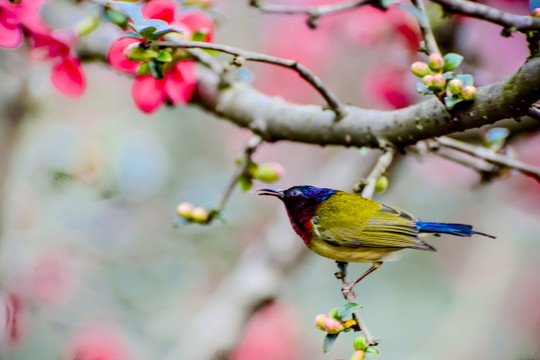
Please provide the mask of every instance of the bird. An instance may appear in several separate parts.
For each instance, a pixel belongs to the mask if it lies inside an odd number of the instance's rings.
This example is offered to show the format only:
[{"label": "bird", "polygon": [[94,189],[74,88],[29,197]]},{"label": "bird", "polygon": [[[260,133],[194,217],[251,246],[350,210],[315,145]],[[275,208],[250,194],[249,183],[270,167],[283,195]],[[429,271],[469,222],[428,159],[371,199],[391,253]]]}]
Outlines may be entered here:
[{"label": "bird", "polygon": [[428,251],[437,251],[434,247],[422,240],[423,235],[434,235],[447,234],[462,237],[469,237],[473,235],[479,235],[491,238],[496,236],[473,230],[471,225],[455,223],[424,222],[407,212],[392,206],[385,205],[359,195],[338,190],[307,185],[300,185],[284,190],[270,188],[262,188],[255,190],[260,195],[277,197],[284,203],[292,226],[308,248],[317,254],[341,263],[357,262],[373,264],[360,278],[344,285],[342,291],[345,295],[352,290],[354,286],[368,275],[380,267],[390,254],[405,249],[412,249]]}]

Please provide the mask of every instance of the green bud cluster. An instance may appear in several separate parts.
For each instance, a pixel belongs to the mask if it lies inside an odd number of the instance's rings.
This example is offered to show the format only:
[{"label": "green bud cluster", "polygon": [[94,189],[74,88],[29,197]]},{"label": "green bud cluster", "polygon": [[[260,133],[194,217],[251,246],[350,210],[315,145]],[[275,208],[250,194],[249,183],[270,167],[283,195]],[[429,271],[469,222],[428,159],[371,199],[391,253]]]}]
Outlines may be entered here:
[{"label": "green bud cluster", "polygon": [[411,66],[411,70],[414,75],[421,78],[421,82],[417,84],[417,91],[425,95],[429,94],[437,96],[445,105],[448,110],[452,109],[457,103],[464,101],[470,101],[475,99],[476,89],[473,83],[473,77],[467,74],[463,75],[457,75],[452,71],[462,62],[463,58],[460,54],[448,53],[444,57],[437,53],[431,53],[427,62],[414,62]]},{"label": "green bud cluster", "polygon": [[193,222],[203,224],[208,224],[211,220],[213,214],[204,208],[193,206],[191,203],[185,202],[181,202],[177,207],[177,215],[182,218],[189,222]]},{"label": "green bud cluster", "polygon": [[[253,180],[258,180],[262,182],[269,183],[275,182],[281,178],[285,172],[285,168],[281,164],[274,162],[260,164],[250,161],[244,173],[238,180],[242,190],[247,191],[252,187]],[[242,165],[244,160],[240,158],[236,160],[238,166]]]},{"label": "green bud cluster", "polygon": [[171,66],[174,62],[175,49],[155,49],[146,47],[141,43],[133,43],[124,48],[124,56],[131,61],[140,62],[136,72],[140,76],[145,76],[151,74],[157,79],[162,79],[164,76],[166,66]]}]

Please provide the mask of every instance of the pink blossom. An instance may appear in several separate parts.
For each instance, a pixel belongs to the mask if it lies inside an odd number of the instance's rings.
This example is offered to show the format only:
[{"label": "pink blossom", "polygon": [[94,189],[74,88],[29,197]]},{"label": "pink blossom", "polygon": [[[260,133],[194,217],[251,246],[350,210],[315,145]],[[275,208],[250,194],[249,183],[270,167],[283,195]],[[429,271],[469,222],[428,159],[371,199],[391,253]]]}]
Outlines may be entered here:
[{"label": "pink blossom", "polygon": [[82,95],[86,86],[86,80],[79,60],[76,56],[71,54],[71,47],[62,37],[62,33],[55,33],[44,24],[39,16],[39,10],[42,4],[42,0],[27,0],[17,3],[13,3],[7,0],[0,0],[0,47],[9,48],[14,48],[20,45],[24,36],[28,37],[32,57],[42,60],[52,60],[54,64],[51,74],[51,80],[53,84],[60,92],[69,97],[76,97]]},{"label": "pink blossom", "polygon": [[[141,61],[132,61],[126,58],[125,49],[133,44],[138,44],[141,40],[130,38],[120,38],[112,44],[108,54],[108,60],[111,66],[121,71],[135,75],[135,80],[132,87],[132,96],[138,108],[145,113],[155,112],[163,103],[169,103],[177,105],[184,104],[190,101],[194,93],[196,84],[195,63],[189,60],[181,60],[165,65],[163,79],[157,79],[151,75],[142,76],[136,73]],[[145,5],[142,10],[143,16],[148,19],[159,19],[166,22],[176,29],[182,31],[181,38],[190,39],[194,32],[200,32],[206,34],[204,41],[211,41],[213,34],[213,24],[211,19],[203,12],[199,10],[189,10],[178,13],[177,3],[169,0],[153,0]]]},{"label": "pink blossom", "polygon": [[230,357],[231,360],[249,360],[253,359],[264,360],[271,360],[275,359],[286,360],[294,359],[297,357],[298,321],[296,314],[283,304],[274,303],[264,307],[255,314],[248,325],[244,334],[238,345]]},{"label": "pink blossom", "polygon": [[26,317],[25,315],[26,307],[21,297],[18,293],[10,291],[3,296],[3,302],[0,302],[0,306],[4,306],[4,320],[0,326],[6,326],[0,333],[4,334],[2,341],[0,341],[0,347],[4,347],[8,350],[12,350],[20,345],[26,334]]},{"label": "pink blossom", "polygon": [[85,324],[75,331],[68,345],[64,360],[126,360],[131,358],[126,339],[120,332],[108,325],[100,324]]}]

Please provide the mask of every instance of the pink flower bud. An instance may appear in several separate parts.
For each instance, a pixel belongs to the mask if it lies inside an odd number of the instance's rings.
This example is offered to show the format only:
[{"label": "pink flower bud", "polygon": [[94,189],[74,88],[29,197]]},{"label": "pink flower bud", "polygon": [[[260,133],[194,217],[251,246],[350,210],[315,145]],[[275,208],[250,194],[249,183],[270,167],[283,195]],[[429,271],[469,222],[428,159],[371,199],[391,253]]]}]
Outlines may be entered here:
[{"label": "pink flower bud", "polygon": [[277,180],[284,174],[285,170],[281,164],[277,163],[268,163],[257,166],[253,173],[254,178],[267,183],[273,182]]},{"label": "pink flower bud", "polygon": [[194,207],[191,203],[185,202],[181,202],[177,207],[177,214],[182,217],[191,217],[194,209]]},{"label": "pink flower bud", "polygon": [[540,17],[540,8],[536,8],[531,12],[531,16],[536,17]]},{"label": "pink flower bud", "polygon": [[339,320],[328,317],[323,322],[323,326],[324,330],[330,334],[334,334],[338,333],[344,329],[344,328],[343,324]]},{"label": "pink flower bud", "polygon": [[433,85],[434,77],[433,75],[427,75],[422,78],[423,84],[427,86],[431,86]]},{"label": "pink flower bud", "polygon": [[209,218],[209,214],[207,210],[201,207],[197,207],[192,210],[191,215],[194,221],[202,223],[207,222]]},{"label": "pink flower bud", "polygon": [[417,61],[419,62],[414,62],[411,66],[411,70],[414,75],[418,77],[423,77],[427,75],[431,72],[428,65],[424,62],[423,62]]},{"label": "pink flower bud", "polygon": [[443,69],[445,63],[444,59],[440,54],[436,53],[432,53],[429,57],[429,59],[428,63],[430,68],[435,71],[438,71]]},{"label": "pink flower bud", "polygon": [[323,325],[325,320],[328,318],[329,318],[329,316],[325,314],[320,314],[316,316],[315,321],[315,326],[319,329],[325,331],[326,331]]},{"label": "pink flower bud", "polygon": [[458,95],[462,93],[463,89],[463,83],[461,80],[457,79],[453,79],[449,82],[448,87],[448,88],[451,94],[456,95]]},{"label": "pink flower bud", "polygon": [[442,74],[437,74],[433,76],[433,86],[435,86],[439,88],[444,88],[445,84],[446,84],[446,80]]},{"label": "pink flower bud", "polygon": [[357,350],[350,359],[351,360],[364,360],[365,358],[365,352],[362,350]]},{"label": "pink flower bud", "polygon": [[465,100],[471,100],[475,99],[476,93],[476,87],[470,85],[465,87],[464,86],[462,93],[462,98]]}]

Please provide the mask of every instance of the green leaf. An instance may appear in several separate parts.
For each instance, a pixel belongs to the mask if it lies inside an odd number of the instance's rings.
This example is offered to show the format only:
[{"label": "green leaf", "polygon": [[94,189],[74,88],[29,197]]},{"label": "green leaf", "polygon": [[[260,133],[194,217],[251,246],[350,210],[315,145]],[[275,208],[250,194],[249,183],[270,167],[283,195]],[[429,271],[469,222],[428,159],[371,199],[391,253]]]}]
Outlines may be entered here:
[{"label": "green leaf", "polygon": [[123,2],[119,1],[111,4],[112,8],[117,8],[124,13],[136,24],[141,24],[147,21],[143,18],[142,13],[140,7],[132,3],[128,2]]},{"label": "green leaf", "polygon": [[454,72],[450,71],[443,73],[443,77],[447,80],[453,79],[456,76]]},{"label": "green leaf", "polygon": [[358,336],[355,340],[354,339],[353,346],[356,351],[360,350],[365,351],[367,348],[367,341],[365,337],[363,336]]},{"label": "green leaf", "polygon": [[396,0],[381,0],[380,2],[381,6],[385,9],[388,9],[392,4],[396,2]]},{"label": "green leaf", "polygon": [[153,58],[157,55],[156,51],[149,49],[143,49],[143,48],[139,46],[134,46],[136,47],[133,47],[130,55],[128,56],[129,60],[134,61],[145,61]]},{"label": "green leaf", "polygon": [[141,62],[137,69],[137,74],[140,76],[145,76],[150,74],[151,72],[149,64],[149,62]]},{"label": "green leaf", "polygon": [[424,94],[428,93],[429,87],[421,83],[417,83],[416,85],[417,89],[417,92]]},{"label": "green leaf", "polygon": [[463,99],[458,98],[451,96],[446,96],[444,99],[445,105],[447,110],[451,110],[457,103],[464,101]]},{"label": "green leaf", "polygon": [[238,183],[239,183],[241,188],[243,191],[247,191],[251,189],[252,185],[252,178],[247,176],[243,176],[239,178]]},{"label": "green leaf", "polygon": [[128,32],[121,35],[120,38],[133,38],[137,39],[142,40],[143,38],[139,33],[133,32]]},{"label": "green leaf", "polygon": [[459,74],[461,75],[457,75],[456,78],[462,81],[463,85],[463,87],[470,86],[474,85],[474,80],[472,75],[468,74]]},{"label": "green leaf", "polygon": [[152,36],[157,29],[153,26],[144,27],[138,26],[133,26],[135,30],[136,31],[144,38],[148,38]]},{"label": "green leaf", "polygon": [[367,357],[379,355],[379,350],[377,348],[373,347],[368,347],[365,351],[365,356],[367,356]]},{"label": "green leaf", "polygon": [[155,58],[155,60],[162,62],[170,62],[172,61],[172,57],[171,53],[166,50],[161,50]]},{"label": "green leaf", "polygon": [[485,139],[488,146],[494,149],[498,150],[502,148],[505,144],[506,140],[510,133],[508,129],[499,127],[495,127],[490,129],[486,132]]},{"label": "green leaf", "polygon": [[156,40],[165,35],[173,32],[181,34],[183,33],[183,31],[173,28],[165,28],[167,29],[162,29],[158,31],[156,31],[153,35],[153,37],[156,37],[152,40]]},{"label": "green leaf", "polygon": [[207,33],[199,31],[194,31],[192,37],[191,41],[197,41],[201,42],[205,40],[207,36]]},{"label": "green leaf", "polygon": [[360,308],[360,304],[350,302],[339,308],[338,309],[338,316],[342,319],[347,317]]},{"label": "green leaf", "polygon": [[330,310],[329,315],[330,317],[341,321],[342,319],[340,315],[339,314],[339,309],[337,308],[335,308]]},{"label": "green leaf", "polygon": [[148,62],[152,76],[157,79],[163,79],[164,77],[163,69],[164,63],[153,61],[155,60],[152,60]]},{"label": "green leaf", "polygon": [[339,333],[335,334],[327,334],[323,342],[323,352],[326,354],[337,338],[339,334]]},{"label": "green leaf", "polygon": [[464,57],[460,55],[455,53],[449,53],[444,56],[445,64],[443,70],[446,71],[450,71],[454,69],[460,65]]},{"label": "green leaf", "polygon": [[108,9],[104,12],[109,21],[123,28],[126,26],[129,18],[124,14],[116,10],[112,9]]}]

